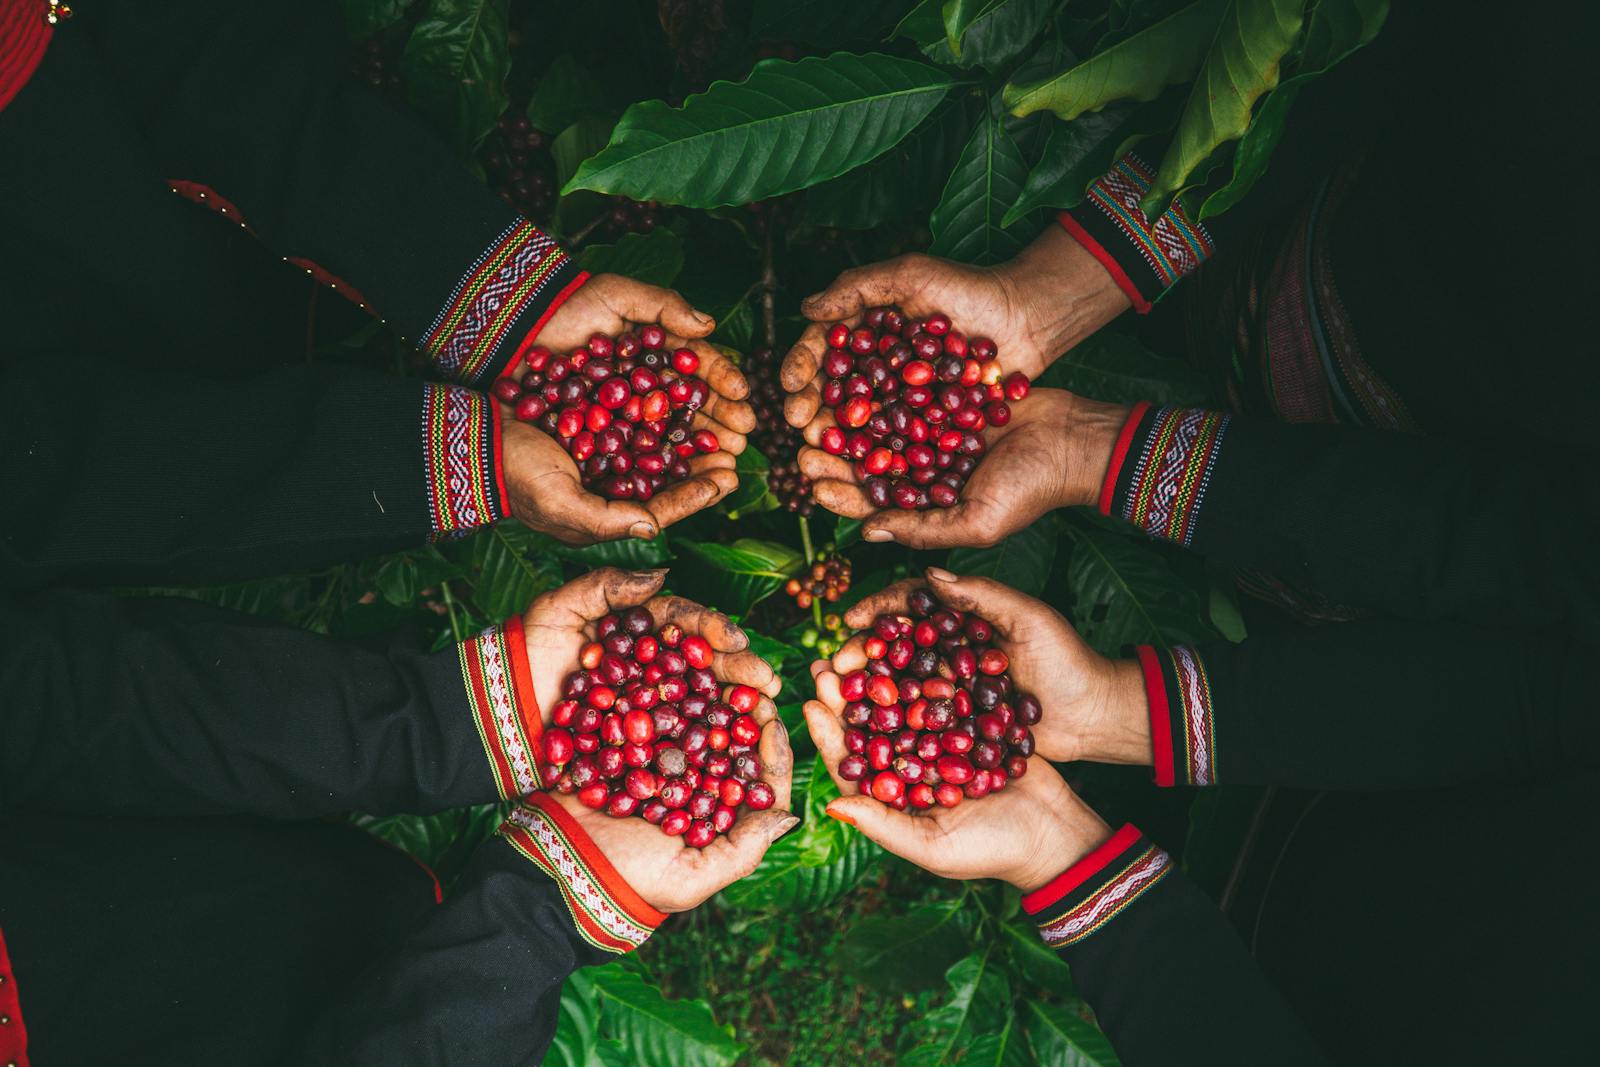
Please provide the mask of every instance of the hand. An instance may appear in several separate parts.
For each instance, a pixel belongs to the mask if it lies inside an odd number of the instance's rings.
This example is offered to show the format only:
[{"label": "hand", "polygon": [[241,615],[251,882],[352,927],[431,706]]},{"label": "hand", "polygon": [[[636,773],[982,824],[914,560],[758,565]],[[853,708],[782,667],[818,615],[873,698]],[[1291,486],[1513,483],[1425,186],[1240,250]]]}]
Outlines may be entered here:
[{"label": "hand", "polygon": [[538,333],[537,342],[557,352],[565,352],[584,345],[595,332],[610,335],[621,333],[629,324],[659,323],[667,332],[691,339],[707,337],[715,327],[715,319],[696,310],[677,292],[614,274],[599,274],[592,277],[567,298]]},{"label": "hand", "polygon": [[1035,389],[1023,400],[1012,405],[1013,417],[1007,425],[984,430],[988,448],[953,508],[909,511],[893,508],[875,511],[861,487],[851,460],[818,449],[823,430],[835,423],[831,412],[820,409],[804,431],[810,446],[799,450],[800,469],[813,483],[813,496],[823,507],[846,517],[866,520],[862,533],[869,542],[893,541],[918,549],[988,546],[1027,526],[1053,508],[1096,502],[1120,430],[1128,415],[1128,407],[1089,400],[1062,390]]},{"label": "hand", "polygon": [[[928,568],[925,582],[913,579],[900,582],[862,600],[845,614],[845,622],[854,629],[867,629],[878,615],[907,613],[909,591],[925,584],[946,607],[977,614],[992,624],[995,644],[1006,653],[1015,684],[1041,701],[1042,718],[1032,729],[1038,754],[1053,762],[1088,761],[1153,766],[1154,757],[1143,677],[1136,660],[1108,660],[1089,647],[1062,616],[1046,604],[988,578],[960,577],[938,568]],[[864,636],[858,634],[832,657],[830,679],[865,667]]]},{"label": "hand", "polygon": [[731,830],[701,850],[685,844],[682,837],[664,834],[659,827],[634,817],[617,818],[583,806],[574,796],[557,796],[557,800],[571,814],[627,882],[648,903],[660,912],[672,913],[691,909],[728,885],[753,873],[768,847],[799,823],[799,818],[790,813],[793,755],[783,723],[774,717],[764,727],[759,744],[764,779],[773,787],[776,798],[773,808],[757,812],[743,807]]},{"label": "hand", "polygon": [[913,317],[943,311],[969,336],[988,336],[997,343],[1002,368],[1035,378],[1059,356],[1129,307],[1131,303],[1099,262],[1060,227],[1051,226],[1014,260],[994,268],[971,267],[923,255],[909,255],[845,272],[829,288],[802,301],[801,310],[813,323],[786,357],[781,372],[781,385],[790,395],[785,404],[785,418],[798,428],[811,421],[820,403],[819,367],[826,350],[825,327],[839,320],[855,325],[859,315],[871,306],[894,305]]},{"label": "hand", "polygon": [[628,571],[604,566],[536,598],[524,616],[524,634],[534,692],[547,725],[568,674],[578,669],[581,647],[595,639],[595,624],[606,615],[646,603],[658,627],[669,622],[705,637],[713,649],[712,671],[727,683],[749,685],[765,694],[754,716],[762,722],[777,717],[773,702],[782,684],[766,661],[748,650],[749,641],[744,632],[724,615],[677,597],[657,597],[668,570]]},{"label": "hand", "polygon": [[839,677],[822,660],[813,666],[819,698],[803,705],[809,731],[828,771],[845,795],[828,804],[827,814],[853,825],[877,844],[940,877],[957,879],[998,878],[1028,893],[1043,886],[1111,836],[1110,828],[1073,793],[1053,767],[1040,756],[1029,757],[1026,775],[1009,781],[1000,792],[950,808],[936,807],[917,813],[895,811],[838,777],[838,764],[846,753],[841,715],[845,704],[838,691]]},{"label": "hand", "polygon": [[[742,374],[715,346],[668,333],[668,347],[691,347],[702,361],[698,373],[712,389],[707,405],[695,414],[693,426],[714,431],[720,444],[718,452],[689,459],[690,477],[666,488],[648,501],[609,501],[584,489],[575,463],[554,437],[515,419],[509,408],[501,407],[503,465],[512,514],[526,525],[566,543],[583,545],[631,536],[650,540],[664,528],[717,502],[737,488],[736,458],[747,446],[746,434],[756,426],[755,413],[744,400],[750,389]],[[618,333],[625,324],[618,320],[616,325],[587,332],[572,347],[582,346],[593,332]]]}]

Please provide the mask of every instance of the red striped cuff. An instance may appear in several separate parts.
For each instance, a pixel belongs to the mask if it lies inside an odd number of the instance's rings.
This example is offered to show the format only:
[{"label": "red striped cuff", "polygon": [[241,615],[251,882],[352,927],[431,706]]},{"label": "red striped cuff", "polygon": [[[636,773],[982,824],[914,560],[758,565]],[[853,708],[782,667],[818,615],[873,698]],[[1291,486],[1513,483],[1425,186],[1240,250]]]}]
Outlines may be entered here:
[{"label": "red striped cuff", "polygon": [[457,646],[469,709],[500,797],[509,800],[526,796],[542,788],[538,768],[543,716],[534,692],[522,618],[518,615]]},{"label": "red striped cuff", "polygon": [[1170,856],[1147,839],[1130,823],[1047,885],[1023,897],[1022,906],[1038,926],[1042,939],[1053,948],[1063,949],[1095,933],[1124,912],[1172,870]]},{"label": "red striped cuff", "polygon": [[1100,496],[1100,511],[1125,519],[1154,536],[1185,546],[1191,545],[1230,419],[1226,414],[1197,408],[1161,407],[1139,404],[1123,427]]},{"label": "red striped cuff", "polygon": [[1136,651],[1145,682],[1154,752],[1154,776],[1156,785],[1166,787],[1177,785],[1209,786],[1217,784],[1217,747],[1213,696],[1210,675],[1203,659],[1196,649],[1183,645],[1160,651],[1151,646],[1139,646]]},{"label": "red striped cuff", "polygon": [[640,946],[667,917],[644,901],[621,876],[571,814],[550,794],[536,793],[512,811],[498,832],[514,849],[552,877],[558,885],[577,930],[584,940],[603,951],[621,954]]},{"label": "red striped cuff", "polygon": [[505,518],[509,511],[503,468],[500,409],[485,396],[462,387],[429,383],[423,386],[422,432],[424,451],[425,483],[431,530],[434,537],[461,533]]}]

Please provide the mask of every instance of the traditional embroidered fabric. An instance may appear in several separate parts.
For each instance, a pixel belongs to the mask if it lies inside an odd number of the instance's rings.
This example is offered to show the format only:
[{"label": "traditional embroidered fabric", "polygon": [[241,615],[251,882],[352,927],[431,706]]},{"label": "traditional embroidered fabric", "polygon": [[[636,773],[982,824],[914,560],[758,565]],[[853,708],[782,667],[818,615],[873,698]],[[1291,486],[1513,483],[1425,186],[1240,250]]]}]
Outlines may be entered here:
[{"label": "traditional embroidered fabric", "polygon": [[1193,647],[1179,646],[1160,651],[1151,646],[1138,646],[1136,652],[1145,681],[1154,750],[1155,780],[1160,787],[1181,784],[1205,786],[1217,784],[1214,706],[1210,678],[1203,659]]},{"label": "traditional embroidered fabric", "polygon": [[1133,905],[1173,869],[1169,854],[1143,837],[1132,825],[1126,825],[1104,844],[1046,886],[1022,898],[1024,910],[1033,917],[1046,944],[1056,949],[1067,948],[1100,930]]},{"label": "traditional embroidered fabric", "polygon": [[551,876],[557,883],[580,936],[604,952],[623,953],[641,945],[666,916],[648,905],[632,890],[571,816],[549,795],[540,793],[512,811],[499,831],[512,847]]},{"label": "traditional embroidered fabric", "polygon": [[514,617],[504,624],[483,632],[458,646],[463,680],[474,722],[501,799],[517,799],[542,789],[538,768],[542,719],[533,691],[521,617]]},{"label": "traditional embroidered fabric", "polygon": [[1107,487],[1115,490],[1102,494],[1102,511],[1117,514],[1152,534],[1185,546],[1190,544],[1228,423],[1227,415],[1202,409],[1164,407],[1134,414],[1138,421],[1134,434],[1118,447],[1119,455],[1107,475]]},{"label": "traditional embroidered fabric", "polygon": [[[473,385],[481,385],[494,376],[502,349],[512,327],[526,311],[542,300],[548,303],[547,313],[587,275],[578,274],[563,249],[550,237],[520,218],[495,238],[461,280],[422,338],[422,345],[443,375]],[[525,333],[536,334],[543,318]]]},{"label": "traditional embroidered fabric", "polygon": [[431,526],[436,537],[496,522],[506,515],[506,494],[501,475],[499,412],[485,396],[461,387],[428,383],[424,386],[423,429],[426,487]]}]

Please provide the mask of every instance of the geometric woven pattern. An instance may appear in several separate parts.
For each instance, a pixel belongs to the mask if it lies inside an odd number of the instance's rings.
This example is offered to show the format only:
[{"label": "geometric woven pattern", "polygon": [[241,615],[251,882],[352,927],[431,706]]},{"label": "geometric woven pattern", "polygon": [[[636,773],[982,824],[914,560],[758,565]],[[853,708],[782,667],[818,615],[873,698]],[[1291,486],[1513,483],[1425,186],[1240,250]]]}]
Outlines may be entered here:
[{"label": "geometric woven pattern", "polygon": [[1032,917],[1046,943],[1056,949],[1067,947],[1095,933],[1123,913],[1173,869],[1169,854],[1143,837],[1133,825],[1125,825],[1112,837],[1047,885],[1023,897],[1022,907]]},{"label": "geometric woven pattern", "polygon": [[525,646],[522,618],[514,617],[502,625],[490,629],[458,645],[462,676],[472,717],[499,793],[502,800],[518,799],[542,789],[538,768],[542,729],[541,713],[534,695]]},{"label": "geometric woven pattern", "polygon": [[422,430],[425,464],[425,480],[431,527],[435,537],[463,531],[498,521],[505,513],[505,496],[500,468],[500,427],[498,410],[484,396],[458,386],[426,383],[423,388]]},{"label": "geometric woven pattern", "polygon": [[1147,417],[1141,429],[1141,440],[1134,441],[1135,459],[1130,481],[1122,494],[1121,516],[1151,534],[1185,546],[1189,545],[1229,419],[1226,415],[1206,410],[1164,407]]},{"label": "geometric woven pattern", "polygon": [[1137,156],[1131,153],[1122,158],[1088,189],[1087,200],[1105,214],[1134,247],[1154,275],[1161,289],[1169,288],[1211,256],[1216,248],[1205,226],[1190,222],[1180,202],[1175,198],[1168,209],[1152,226],[1139,204],[1155,176],[1154,172]]},{"label": "geometric woven pattern", "polygon": [[1217,784],[1215,713],[1210,677],[1200,653],[1186,645],[1159,651],[1151,646],[1139,646],[1135,651],[1144,677],[1154,755],[1154,777],[1157,785],[1166,787],[1178,784],[1208,786]]}]

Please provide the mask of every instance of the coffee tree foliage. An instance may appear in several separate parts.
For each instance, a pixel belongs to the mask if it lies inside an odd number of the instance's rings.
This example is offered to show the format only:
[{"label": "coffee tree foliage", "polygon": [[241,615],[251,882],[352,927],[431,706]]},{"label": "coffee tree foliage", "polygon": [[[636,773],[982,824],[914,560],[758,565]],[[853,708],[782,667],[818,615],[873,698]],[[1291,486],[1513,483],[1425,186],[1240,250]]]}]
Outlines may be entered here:
[{"label": "coffee tree foliage", "polygon": [[[401,100],[418,110],[480,175],[503,182],[492,157],[498,123],[522,116],[549,150],[530,162],[558,192],[540,222],[575,248],[584,266],[675,286],[720,320],[715,340],[735,353],[790,343],[799,333],[798,300],[847,267],[915,249],[979,264],[1010,258],[1124,152],[1139,144],[1159,165],[1146,207],[1159,211],[1175,196],[1202,219],[1234,207],[1265,171],[1301,87],[1375,36],[1388,10],[1384,0],[600,0],[574,5],[483,0],[343,0],[353,51],[384,52]],[[856,581],[838,608],[930,563],[996,578],[1059,606],[1098,650],[1243,635],[1228,576],[1089,513],[1056,512],[994,547],[929,554],[860,542],[857,524],[822,514],[798,520],[767,489],[768,458],[754,448],[740,459],[741,488],[729,499],[656,538],[571,549],[508,521],[472,537],[321,572],[180,593],[346,637],[409,628],[444,646],[523,609],[534,596],[595,565],[672,566],[670,588],[734,614],[786,682],[779,706],[797,750],[794,808],[804,823],[771,849],[758,871],[688,917],[674,919],[637,955],[571,979],[548,1063],[565,1065],[862,1062],[1105,1065],[1117,1062],[1061,964],[1020,916],[1017,893],[995,885],[945,883],[918,874],[821,812],[835,791],[804,731],[816,622],[779,592],[823,548],[850,556]],[[1070,776],[1110,818],[1133,815],[1182,847],[1184,866],[1213,893],[1229,879],[1258,796],[1247,789],[1152,797],[1140,775],[1072,766]],[[1119,323],[1064,356],[1044,382],[1108,400],[1206,401],[1206,383],[1183,361],[1153,353]],[[436,867],[447,884],[500,817],[486,807],[424,817],[350,818]],[[372,329],[324,354],[384,352],[404,364],[405,344]],[[655,203],[646,233],[612,225],[621,198]]]}]

